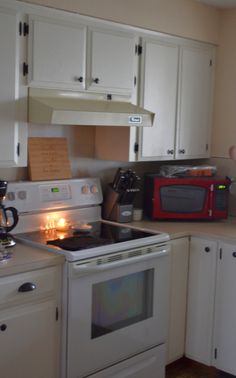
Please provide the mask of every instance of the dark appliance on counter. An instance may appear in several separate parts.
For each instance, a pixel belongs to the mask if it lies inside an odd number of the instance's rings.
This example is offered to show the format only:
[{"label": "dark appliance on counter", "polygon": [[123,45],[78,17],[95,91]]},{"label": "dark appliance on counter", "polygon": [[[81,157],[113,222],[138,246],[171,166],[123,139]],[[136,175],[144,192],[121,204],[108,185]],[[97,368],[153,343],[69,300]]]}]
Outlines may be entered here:
[{"label": "dark appliance on counter", "polygon": [[212,177],[163,177],[157,174],[149,174],[145,176],[144,191],[144,208],[147,215],[153,220],[160,219],[194,220],[204,220],[226,219],[228,215],[228,201],[230,180],[226,178]]},{"label": "dark appliance on counter", "polygon": [[133,213],[133,205],[134,199],[136,195],[140,190],[138,187],[138,182],[140,181],[140,177],[136,175],[136,173],[130,169],[126,170],[123,170],[119,167],[111,184],[108,184],[104,197],[104,201],[102,211],[103,218],[108,220],[115,221],[122,223],[131,222]]},{"label": "dark appliance on counter", "polygon": [[18,221],[18,213],[15,207],[5,207],[3,203],[4,200],[6,195],[7,189],[7,181],[0,180],[0,248],[1,250],[5,248],[10,247],[15,245],[15,241],[9,233],[16,225]]}]

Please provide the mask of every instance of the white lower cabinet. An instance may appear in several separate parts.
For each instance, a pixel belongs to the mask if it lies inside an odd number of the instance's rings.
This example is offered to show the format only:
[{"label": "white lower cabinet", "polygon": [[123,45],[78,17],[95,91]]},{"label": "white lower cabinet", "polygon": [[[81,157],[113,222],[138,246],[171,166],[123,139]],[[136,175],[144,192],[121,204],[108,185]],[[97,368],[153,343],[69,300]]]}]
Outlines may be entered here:
[{"label": "white lower cabinet", "polygon": [[55,310],[56,306],[55,301],[47,301],[39,304],[29,305],[22,307],[14,307],[8,310],[0,311],[0,359],[1,373],[2,377],[12,378],[16,377],[33,378],[56,378],[55,373],[56,350],[55,345],[56,338],[55,315]]},{"label": "white lower cabinet", "polygon": [[182,238],[171,241],[171,284],[169,322],[169,330],[167,348],[167,364],[172,362],[182,357],[185,351],[185,331],[186,317],[187,295],[188,271],[189,249],[189,238],[187,237]]},{"label": "white lower cabinet", "polygon": [[213,349],[213,365],[217,368],[231,374],[236,375],[236,293],[236,245],[225,243],[220,243],[219,248],[219,257],[217,271],[216,293],[215,312],[214,338]]},{"label": "white lower cabinet", "polygon": [[225,372],[236,375],[236,360],[235,356],[236,346],[236,302],[235,298],[236,280],[236,245],[219,241],[205,240],[193,237],[190,244],[190,256],[189,275],[188,298],[187,323],[186,336],[186,356],[196,361],[202,362],[207,365],[211,365]]},{"label": "white lower cabinet", "polygon": [[60,267],[52,267],[29,272],[0,278],[0,286],[1,290],[0,301],[0,355],[1,377],[10,378],[22,377],[27,378],[59,378],[59,372],[60,324],[59,308],[60,294]]},{"label": "white lower cabinet", "polygon": [[217,242],[193,237],[190,243],[190,258],[189,271],[188,294],[187,322],[186,335],[186,349],[185,353],[187,357],[211,366],[212,348],[213,320],[214,316],[215,279],[217,255]]}]

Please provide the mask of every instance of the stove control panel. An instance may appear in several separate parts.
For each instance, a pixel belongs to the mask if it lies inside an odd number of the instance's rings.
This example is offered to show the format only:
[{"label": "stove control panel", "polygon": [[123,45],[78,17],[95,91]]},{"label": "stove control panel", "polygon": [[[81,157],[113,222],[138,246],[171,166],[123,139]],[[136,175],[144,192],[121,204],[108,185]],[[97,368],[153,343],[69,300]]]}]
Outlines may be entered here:
[{"label": "stove control panel", "polygon": [[7,192],[6,198],[4,201],[5,206],[11,206],[16,207],[20,214],[22,213],[54,209],[60,208],[85,207],[93,205],[101,205],[103,198],[100,180],[97,178],[86,178],[84,179],[77,179],[65,180],[29,182],[30,181],[20,182],[9,182]]},{"label": "stove control panel", "polygon": [[43,202],[51,201],[55,201],[68,200],[72,198],[71,193],[70,185],[68,184],[63,184],[57,183],[56,185],[46,184],[48,185],[43,185],[39,186],[39,191],[40,197]]}]

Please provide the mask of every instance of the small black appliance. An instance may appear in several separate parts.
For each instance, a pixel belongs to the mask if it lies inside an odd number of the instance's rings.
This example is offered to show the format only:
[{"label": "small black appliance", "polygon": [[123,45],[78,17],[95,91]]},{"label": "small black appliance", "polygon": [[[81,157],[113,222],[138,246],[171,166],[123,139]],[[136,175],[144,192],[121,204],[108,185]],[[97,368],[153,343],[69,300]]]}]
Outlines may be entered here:
[{"label": "small black appliance", "polygon": [[15,242],[11,235],[9,233],[16,225],[18,222],[18,212],[16,208],[12,207],[5,207],[3,203],[7,190],[7,181],[0,180],[0,249],[2,250],[8,247],[14,246]]}]

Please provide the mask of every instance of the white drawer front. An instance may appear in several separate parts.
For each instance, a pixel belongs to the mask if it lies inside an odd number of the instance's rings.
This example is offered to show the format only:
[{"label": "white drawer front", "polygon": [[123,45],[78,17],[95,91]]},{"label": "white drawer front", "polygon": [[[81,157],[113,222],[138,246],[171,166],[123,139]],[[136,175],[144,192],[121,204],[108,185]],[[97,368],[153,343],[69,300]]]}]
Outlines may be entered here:
[{"label": "white drawer front", "polygon": [[21,303],[21,301],[32,300],[55,293],[58,287],[57,285],[58,277],[58,267],[52,267],[28,272],[5,277],[0,279],[0,305],[7,304],[13,302],[17,302]]}]

